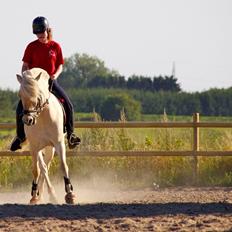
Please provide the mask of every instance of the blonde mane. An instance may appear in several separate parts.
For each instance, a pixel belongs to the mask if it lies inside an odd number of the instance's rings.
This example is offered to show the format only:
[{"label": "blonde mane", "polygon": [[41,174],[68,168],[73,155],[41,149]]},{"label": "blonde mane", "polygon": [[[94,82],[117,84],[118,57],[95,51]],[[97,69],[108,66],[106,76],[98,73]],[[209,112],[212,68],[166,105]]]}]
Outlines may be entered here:
[{"label": "blonde mane", "polygon": [[[34,69],[27,70],[23,72],[23,77],[20,90],[20,95],[27,98],[32,99],[40,98],[43,102],[47,96],[48,92],[48,82],[49,78],[50,78],[48,74],[45,70],[38,68],[32,68]],[[35,79],[39,76],[40,76],[39,80]]]}]

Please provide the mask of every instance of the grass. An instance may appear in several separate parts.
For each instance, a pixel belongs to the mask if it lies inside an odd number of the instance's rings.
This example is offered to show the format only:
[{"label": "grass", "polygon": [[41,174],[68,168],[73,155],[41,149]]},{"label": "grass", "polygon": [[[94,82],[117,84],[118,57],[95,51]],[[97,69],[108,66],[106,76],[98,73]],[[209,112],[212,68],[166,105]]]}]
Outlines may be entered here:
[{"label": "grass", "polygon": [[[93,185],[97,183],[96,178],[107,178],[113,184],[123,188],[127,187],[134,188],[153,187],[154,183],[163,186],[180,186],[193,184],[193,161],[192,157],[83,157],[77,156],[67,158],[71,176],[80,182],[87,179]],[[155,128],[137,129],[139,128],[123,129],[104,129],[96,128],[94,129],[76,129],[77,134],[82,138],[81,150],[167,150],[191,150],[192,146],[192,130],[187,128]],[[199,180],[198,185],[209,186],[232,186],[232,157],[198,157],[199,170],[198,168]],[[0,179],[0,188],[3,189],[16,187],[22,184],[31,184],[32,177],[31,170],[31,161],[30,157],[0,157],[0,168],[1,172]],[[200,149],[205,150],[232,150],[232,129],[215,129],[207,128],[205,129],[200,129]],[[192,116],[174,116],[160,115],[152,116],[150,115],[143,118],[149,121],[186,121],[192,121]],[[7,131],[1,131],[0,149],[6,150],[16,130],[9,130]],[[59,170],[59,161],[56,156],[51,167],[50,174],[54,179],[57,174],[62,175]],[[210,117],[201,117],[201,121],[229,121],[230,118]],[[95,120],[100,120],[96,115],[90,114],[77,114],[78,117],[89,117]],[[125,120],[123,114],[121,120]]]}]

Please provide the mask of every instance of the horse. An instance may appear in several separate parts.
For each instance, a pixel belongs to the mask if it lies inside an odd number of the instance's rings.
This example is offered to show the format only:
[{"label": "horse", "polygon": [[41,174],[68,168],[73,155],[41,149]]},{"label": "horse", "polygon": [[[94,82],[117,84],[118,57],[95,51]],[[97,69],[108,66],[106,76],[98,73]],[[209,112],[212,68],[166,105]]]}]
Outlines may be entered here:
[{"label": "horse", "polygon": [[59,156],[64,177],[65,191],[66,193],[65,198],[66,204],[75,204],[76,197],[73,191],[73,187],[69,177],[69,170],[66,161],[66,153],[64,127],[64,120],[62,107],[59,101],[49,90],[49,86],[48,82],[50,77],[46,71],[40,68],[33,68],[23,72],[22,76],[17,74],[17,78],[20,84],[19,95],[23,105],[23,120],[26,137],[29,143],[30,152],[32,159],[32,167],[33,179],[32,184],[30,204],[36,204],[41,201],[44,187],[44,179],[47,185],[51,203],[58,203],[54,188],[51,183],[48,173],[49,167],[55,152]]}]

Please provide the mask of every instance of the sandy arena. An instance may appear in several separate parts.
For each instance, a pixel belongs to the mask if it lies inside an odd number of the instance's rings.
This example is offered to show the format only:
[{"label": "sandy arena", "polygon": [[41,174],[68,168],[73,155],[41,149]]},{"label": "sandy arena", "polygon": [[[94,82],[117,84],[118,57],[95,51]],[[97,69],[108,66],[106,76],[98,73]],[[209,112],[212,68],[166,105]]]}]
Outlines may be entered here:
[{"label": "sandy arena", "polygon": [[80,188],[77,192],[79,202],[75,205],[65,205],[62,199],[64,194],[59,193],[60,201],[60,205],[54,205],[46,203],[32,206],[27,204],[30,198],[30,193],[0,193],[0,231],[51,231],[136,231],[232,231],[232,188],[176,188],[150,189],[135,191],[123,191],[113,190],[107,191],[93,190]]}]

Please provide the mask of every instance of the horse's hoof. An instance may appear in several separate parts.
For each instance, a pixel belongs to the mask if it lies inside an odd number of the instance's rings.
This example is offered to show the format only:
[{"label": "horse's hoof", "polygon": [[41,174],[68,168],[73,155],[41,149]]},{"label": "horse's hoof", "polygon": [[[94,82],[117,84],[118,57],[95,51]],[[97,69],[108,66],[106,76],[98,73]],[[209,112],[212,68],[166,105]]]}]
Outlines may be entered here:
[{"label": "horse's hoof", "polygon": [[33,205],[38,204],[39,200],[39,198],[37,197],[32,197],[30,201],[30,204]]},{"label": "horse's hoof", "polygon": [[67,204],[75,204],[76,200],[76,195],[74,193],[70,192],[71,193],[67,193],[65,196],[65,200]]}]

